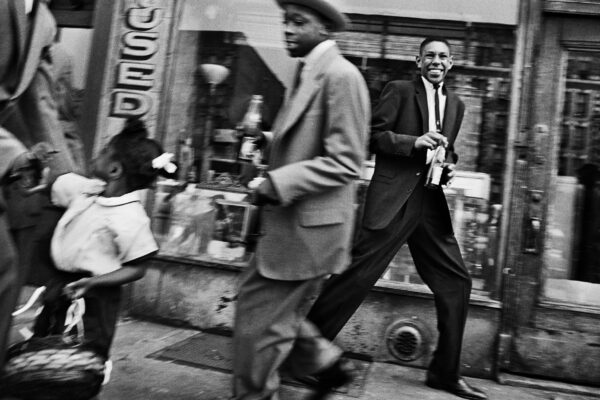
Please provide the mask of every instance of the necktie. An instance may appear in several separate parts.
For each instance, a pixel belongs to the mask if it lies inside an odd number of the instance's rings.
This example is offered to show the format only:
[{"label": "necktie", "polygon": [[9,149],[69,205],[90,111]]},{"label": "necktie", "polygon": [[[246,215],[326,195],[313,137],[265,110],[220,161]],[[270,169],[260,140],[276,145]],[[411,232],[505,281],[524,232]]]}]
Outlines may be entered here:
[{"label": "necktie", "polygon": [[292,94],[294,94],[299,86],[301,82],[301,78],[303,69],[305,64],[302,60],[298,64],[298,66],[294,80],[294,84],[292,90]]},{"label": "necktie", "polygon": [[440,85],[436,83],[437,84],[433,84],[433,85],[435,92],[434,98],[435,118],[436,130],[440,132],[442,131],[442,127],[440,113],[440,103],[438,91]]}]

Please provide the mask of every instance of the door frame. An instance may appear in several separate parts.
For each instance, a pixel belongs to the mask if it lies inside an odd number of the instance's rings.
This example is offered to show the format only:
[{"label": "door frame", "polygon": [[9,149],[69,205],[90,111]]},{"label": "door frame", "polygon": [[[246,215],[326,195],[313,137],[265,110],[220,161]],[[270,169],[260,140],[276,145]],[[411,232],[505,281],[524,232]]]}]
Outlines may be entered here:
[{"label": "door frame", "polygon": [[585,12],[574,8],[566,10],[558,5],[584,5],[577,2],[534,1],[521,3],[518,40],[528,39],[529,45],[523,45],[515,63],[515,81],[522,82],[513,98],[521,106],[518,115],[513,115],[513,157],[508,158],[512,168],[510,191],[506,197],[507,210],[504,222],[506,233],[503,269],[503,312],[498,351],[498,371],[502,371],[594,385],[600,381],[600,309],[548,301],[542,298],[543,274],[544,270],[543,255],[544,234],[547,222],[549,195],[557,169],[568,50],[600,50],[600,28],[598,22],[600,7]]}]

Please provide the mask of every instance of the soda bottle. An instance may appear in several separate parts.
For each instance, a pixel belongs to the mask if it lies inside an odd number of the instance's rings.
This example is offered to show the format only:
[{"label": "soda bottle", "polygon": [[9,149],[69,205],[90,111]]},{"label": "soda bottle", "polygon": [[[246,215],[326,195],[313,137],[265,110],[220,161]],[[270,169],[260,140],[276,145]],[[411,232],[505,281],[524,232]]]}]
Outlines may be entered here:
[{"label": "soda bottle", "polygon": [[432,189],[440,187],[441,181],[443,175],[445,158],[446,156],[446,150],[444,144],[439,144],[434,151],[432,160],[430,164],[425,183],[425,187]]},{"label": "soda bottle", "polygon": [[246,162],[250,162],[255,158],[255,154],[258,149],[256,144],[257,138],[256,133],[260,128],[262,120],[262,110],[263,99],[262,95],[253,95],[250,102],[248,109],[243,118],[238,128],[241,132],[240,143],[238,155],[238,159]]}]

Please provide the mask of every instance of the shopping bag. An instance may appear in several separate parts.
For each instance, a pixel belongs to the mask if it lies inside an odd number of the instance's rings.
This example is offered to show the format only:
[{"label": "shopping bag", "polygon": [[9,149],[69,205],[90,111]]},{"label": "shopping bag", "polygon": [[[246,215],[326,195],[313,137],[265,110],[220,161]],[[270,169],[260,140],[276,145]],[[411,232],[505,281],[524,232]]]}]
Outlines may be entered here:
[{"label": "shopping bag", "polygon": [[88,400],[95,396],[100,390],[104,379],[106,359],[83,343],[83,331],[82,316],[85,311],[85,304],[81,298],[73,302],[67,311],[66,328],[62,334],[43,337],[33,337],[27,340],[12,345],[7,352],[7,361],[0,379],[0,394],[26,400]]}]

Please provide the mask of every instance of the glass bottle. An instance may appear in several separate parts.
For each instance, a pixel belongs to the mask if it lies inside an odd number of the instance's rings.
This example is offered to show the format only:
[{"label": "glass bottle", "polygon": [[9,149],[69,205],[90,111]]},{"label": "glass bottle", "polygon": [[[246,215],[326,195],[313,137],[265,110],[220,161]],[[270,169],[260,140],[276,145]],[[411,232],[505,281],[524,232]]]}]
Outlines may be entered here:
[{"label": "glass bottle", "polygon": [[440,187],[444,169],[444,165],[446,156],[446,150],[444,144],[439,144],[434,150],[432,161],[431,161],[427,175],[425,185],[426,188],[434,189]]},{"label": "glass bottle", "polygon": [[181,171],[180,180],[188,182],[197,182],[197,175],[195,167],[195,158],[194,149],[191,136],[181,142],[180,147],[180,152],[179,157],[181,165],[182,166]]},{"label": "glass bottle", "polygon": [[243,118],[238,128],[241,132],[240,143],[238,154],[238,160],[249,162],[253,161],[256,157],[256,152],[258,151],[256,131],[260,129],[262,120],[262,109],[263,99],[262,95],[253,95],[250,102],[248,109]]}]

